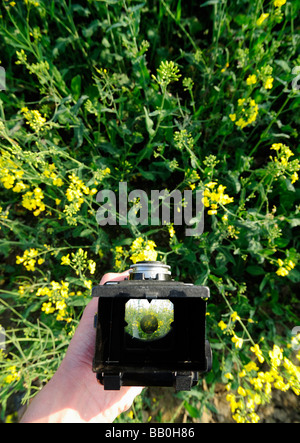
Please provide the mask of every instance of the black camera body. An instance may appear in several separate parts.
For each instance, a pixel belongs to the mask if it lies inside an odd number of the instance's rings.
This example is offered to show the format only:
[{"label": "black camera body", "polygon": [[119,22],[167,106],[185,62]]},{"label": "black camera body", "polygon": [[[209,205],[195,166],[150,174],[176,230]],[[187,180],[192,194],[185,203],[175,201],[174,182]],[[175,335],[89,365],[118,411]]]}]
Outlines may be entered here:
[{"label": "black camera body", "polygon": [[122,386],[174,386],[176,391],[189,390],[198,382],[199,373],[204,373],[210,370],[212,365],[212,355],[210,345],[206,338],[206,302],[209,297],[209,288],[175,281],[171,279],[170,267],[160,262],[139,262],[131,266],[130,276],[128,280],[107,282],[104,286],[93,287],[92,295],[99,298],[98,313],[95,317],[96,341],[93,368],[99,382],[104,385],[104,390],[118,390]]}]

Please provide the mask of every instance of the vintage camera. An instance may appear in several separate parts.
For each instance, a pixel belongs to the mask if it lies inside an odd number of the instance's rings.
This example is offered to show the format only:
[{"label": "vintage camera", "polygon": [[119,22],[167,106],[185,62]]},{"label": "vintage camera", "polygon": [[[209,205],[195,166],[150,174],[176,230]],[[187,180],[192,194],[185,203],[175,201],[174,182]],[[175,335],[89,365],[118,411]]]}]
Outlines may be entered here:
[{"label": "vintage camera", "polygon": [[212,364],[212,355],[210,345],[206,338],[206,302],[209,297],[209,288],[175,281],[171,277],[170,266],[156,261],[141,261],[131,266],[129,279],[122,281],[111,281],[102,286],[93,287],[92,296],[98,298],[98,312],[95,317],[96,341],[93,368],[99,382],[103,385],[105,390],[119,390],[121,386],[156,386],[175,387],[175,391],[188,390],[198,382],[199,373],[210,371]]}]

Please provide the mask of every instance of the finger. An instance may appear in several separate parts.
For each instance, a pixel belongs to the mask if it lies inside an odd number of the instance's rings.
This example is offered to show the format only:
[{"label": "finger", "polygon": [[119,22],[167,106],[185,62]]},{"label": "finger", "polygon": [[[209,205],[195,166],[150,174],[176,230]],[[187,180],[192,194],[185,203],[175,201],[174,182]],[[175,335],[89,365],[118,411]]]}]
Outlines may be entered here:
[{"label": "finger", "polygon": [[129,277],[129,270],[127,270],[121,273],[108,273],[103,276],[100,282],[100,285],[104,285],[106,282],[111,281],[121,281],[125,279],[127,277]]}]

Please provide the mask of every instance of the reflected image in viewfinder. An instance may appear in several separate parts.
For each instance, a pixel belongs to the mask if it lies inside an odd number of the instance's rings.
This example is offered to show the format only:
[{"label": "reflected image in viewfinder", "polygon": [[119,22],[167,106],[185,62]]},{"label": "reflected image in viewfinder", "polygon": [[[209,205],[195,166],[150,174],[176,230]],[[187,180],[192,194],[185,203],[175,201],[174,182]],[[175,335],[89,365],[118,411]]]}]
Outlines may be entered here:
[{"label": "reflected image in viewfinder", "polygon": [[164,337],[170,331],[172,322],[174,321],[174,304],[169,300],[153,300],[150,302],[145,299],[131,299],[126,303],[125,310],[125,320],[127,324],[124,331],[133,337],[141,340],[150,341]]}]

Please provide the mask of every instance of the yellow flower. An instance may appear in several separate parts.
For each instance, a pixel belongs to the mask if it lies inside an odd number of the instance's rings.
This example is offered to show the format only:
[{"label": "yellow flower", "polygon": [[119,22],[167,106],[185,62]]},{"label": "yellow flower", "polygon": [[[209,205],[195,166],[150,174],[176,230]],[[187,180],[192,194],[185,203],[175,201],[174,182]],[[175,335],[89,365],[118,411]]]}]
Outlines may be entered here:
[{"label": "yellow flower", "polygon": [[207,184],[205,184],[205,187],[210,188],[215,188],[215,187],[217,184],[217,182],[210,182]]},{"label": "yellow flower", "polygon": [[240,320],[240,318],[237,313],[236,311],[231,314],[232,321]]},{"label": "yellow flower", "polygon": [[138,237],[138,238],[134,240],[131,246],[131,250],[132,254],[130,258],[133,262],[133,263],[137,263],[139,261],[156,261],[157,257],[157,253],[155,250],[156,245],[154,241],[149,240],[145,240],[141,237]]},{"label": "yellow flower", "polygon": [[281,349],[276,345],[274,345],[273,348],[273,350],[269,352],[269,357],[270,355],[272,365],[276,367],[277,367],[280,365],[283,358],[283,350]]},{"label": "yellow flower", "polygon": [[[258,116],[259,108],[254,99],[248,98],[247,100],[243,98],[238,100],[238,107],[242,109],[238,109],[239,119],[234,123],[242,129],[251,124],[255,122]],[[249,85],[257,83],[257,78],[254,74],[247,77],[247,84]]]},{"label": "yellow flower", "polygon": [[16,366],[12,366],[8,368],[8,370],[10,373],[11,374],[7,375],[5,379],[4,378],[5,383],[10,384],[15,381],[20,379],[20,376],[18,372],[17,371]]},{"label": "yellow flower", "polygon": [[91,274],[94,274],[96,269],[96,263],[94,261],[90,260],[89,263],[88,268],[89,266],[89,270]]},{"label": "yellow flower", "polygon": [[247,122],[242,118],[240,118],[236,123],[236,125],[242,129],[247,126]]},{"label": "yellow flower", "polygon": [[66,255],[68,256],[63,256],[61,259],[61,265],[70,265],[71,261],[69,257],[70,257],[70,254]]},{"label": "yellow flower", "polygon": [[244,388],[240,386],[239,386],[237,390],[237,392],[238,394],[243,396],[244,397],[248,396],[247,395],[247,394]]},{"label": "yellow flower", "polygon": [[277,275],[284,277],[288,275],[289,273],[289,271],[284,267],[280,267],[276,272]]},{"label": "yellow flower", "polygon": [[279,8],[285,4],[286,2],[286,0],[275,0],[274,2],[274,6]]},{"label": "yellow flower", "polygon": [[272,144],[272,145],[270,149],[278,151],[283,147],[283,144],[281,143],[276,143]]},{"label": "yellow flower", "polygon": [[291,183],[294,184],[297,180],[298,182],[299,177],[297,172],[294,172],[291,177]]},{"label": "yellow flower", "polygon": [[34,216],[38,216],[41,212],[45,211],[46,207],[42,201],[44,197],[42,190],[38,187],[36,188],[35,188],[33,192],[27,192],[23,197],[22,205],[27,209],[33,211]]},{"label": "yellow flower", "polygon": [[133,419],[134,415],[133,411],[131,409],[131,412],[130,410],[128,414],[127,414],[130,419]]},{"label": "yellow flower", "polygon": [[264,358],[262,354],[262,350],[261,352],[260,348],[258,344],[253,345],[255,346],[250,347],[250,351],[254,353],[256,356],[259,362],[262,363],[264,362]]},{"label": "yellow flower", "polygon": [[6,189],[10,189],[13,188],[15,179],[14,177],[10,175],[7,175],[3,177],[2,176],[1,181]]},{"label": "yellow flower", "polygon": [[211,210],[208,211],[208,215],[212,215],[217,214],[217,210],[215,209]]},{"label": "yellow flower", "polygon": [[261,26],[264,21],[269,17],[269,13],[262,13],[260,17],[257,21],[256,24],[259,26]]},{"label": "yellow flower", "polygon": [[225,322],[221,320],[218,324],[218,325],[221,329],[222,331],[226,329],[227,327],[228,326],[224,323]]},{"label": "yellow flower", "polygon": [[232,374],[231,373],[227,373],[223,376],[229,380],[233,380],[234,378]]},{"label": "yellow flower", "polygon": [[42,129],[44,124],[47,120],[45,118],[41,116],[40,112],[37,110],[30,110],[26,107],[22,107],[21,111],[27,121],[26,123],[35,131],[38,132]]},{"label": "yellow flower", "polygon": [[63,182],[61,178],[54,178],[53,181],[53,185],[58,187],[62,187],[63,186]]},{"label": "yellow flower", "polygon": [[[36,250],[32,248],[29,250],[25,250],[23,256],[24,257],[17,256],[16,259],[16,264],[23,264],[25,268],[29,271],[30,271],[34,272],[38,254],[39,254],[37,250]],[[41,264],[45,261],[43,259],[39,259],[40,264]]]},{"label": "yellow flower", "polygon": [[202,201],[205,207],[210,207],[210,210],[208,212],[209,215],[217,214],[218,208],[219,210],[218,204],[225,205],[231,203],[234,199],[228,195],[224,193],[226,187],[220,184],[216,190],[217,182],[210,182],[207,184],[205,184],[205,188],[203,193],[203,197]]},{"label": "yellow flower", "polygon": [[53,313],[55,310],[55,308],[53,307],[51,302],[47,302],[49,303],[43,303],[41,310],[45,312],[47,315]]},{"label": "yellow flower", "polygon": [[92,281],[90,280],[86,280],[85,279],[84,284],[90,291],[92,288]]},{"label": "yellow flower", "polygon": [[19,182],[14,186],[13,191],[13,192],[18,193],[19,193],[27,189],[29,187],[26,185],[21,181]]},{"label": "yellow flower", "polygon": [[221,71],[222,73],[226,71],[226,70],[229,66],[229,63],[227,62],[224,68],[221,69]]},{"label": "yellow flower", "polygon": [[249,417],[250,417],[252,423],[259,423],[257,422],[261,419],[260,418],[255,412],[251,412],[253,413],[250,413]]},{"label": "yellow flower", "polygon": [[243,340],[244,339],[240,338],[234,334],[233,333],[233,338],[232,336],[231,341],[236,345],[234,346],[238,349],[241,349],[243,345]]},{"label": "yellow flower", "polygon": [[170,237],[172,238],[175,234],[175,230],[173,226],[171,224],[168,228]]},{"label": "yellow flower", "polygon": [[229,119],[230,117],[231,121],[234,121],[232,122],[236,121],[236,114],[235,113],[233,114],[229,114]]},{"label": "yellow flower", "polygon": [[256,83],[257,83],[257,76],[254,74],[250,75],[249,75],[246,81],[247,85],[252,85]]},{"label": "yellow flower", "polygon": [[268,77],[265,83],[264,88],[267,89],[271,89],[273,88],[273,84],[274,80],[272,77]]}]

